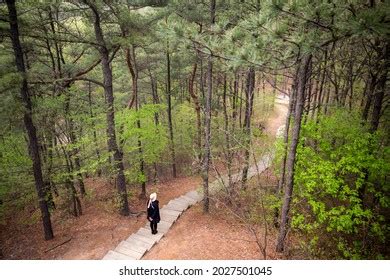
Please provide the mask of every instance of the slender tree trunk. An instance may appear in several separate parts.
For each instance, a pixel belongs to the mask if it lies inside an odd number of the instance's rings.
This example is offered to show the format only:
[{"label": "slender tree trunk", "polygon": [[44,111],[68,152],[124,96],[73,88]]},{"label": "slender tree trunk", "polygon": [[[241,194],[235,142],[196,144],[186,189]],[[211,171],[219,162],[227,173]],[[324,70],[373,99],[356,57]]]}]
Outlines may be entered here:
[{"label": "slender tree trunk", "polygon": [[[151,84],[152,96],[153,100],[153,104],[158,105],[156,104],[160,104],[159,96],[158,95],[157,82],[155,78],[152,74],[149,68],[148,70]],[[159,125],[159,114],[156,112],[154,115],[155,124],[156,126]]]},{"label": "slender tree trunk", "polygon": [[317,118],[316,119],[317,124],[319,120],[319,118],[318,118],[321,113],[321,109],[323,101],[323,94],[325,82],[326,71],[328,59],[328,51],[326,48],[325,53],[324,64],[323,68],[322,75],[320,83],[320,86],[316,103],[317,109],[316,107],[317,115],[313,110],[313,117]]},{"label": "slender tree trunk", "polygon": [[171,68],[170,61],[169,44],[167,43],[166,59],[167,61],[167,102],[168,108],[167,106],[169,132],[170,142],[170,148],[172,164],[172,174],[175,179],[177,177],[176,164],[175,152],[174,135],[173,130],[172,115],[171,94]]},{"label": "slender tree trunk", "polygon": [[[213,77],[213,59],[212,54],[209,54],[208,59],[207,84],[207,95],[205,99],[205,123],[204,127],[205,131],[204,151],[203,156],[202,175],[203,181],[204,203],[203,208],[204,213],[209,213],[209,173],[211,137],[211,107],[212,95],[213,87],[212,89]],[[216,0],[211,0],[210,7],[210,25],[212,26],[215,22],[215,16]]]},{"label": "slender tree trunk", "polygon": [[232,101],[232,133],[234,133],[235,129],[236,122],[237,118],[237,112],[238,94],[238,90],[239,84],[238,75],[236,71],[234,74],[233,92]]},{"label": "slender tree trunk", "polygon": [[[133,45],[131,53],[128,46],[125,51],[127,64],[132,80],[132,89],[133,93],[131,98],[129,100],[127,107],[129,110],[134,105],[136,112],[138,112],[140,107],[139,103],[138,88],[138,70],[135,51],[135,47]],[[139,135],[138,139],[138,143],[139,163],[139,169],[143,178],[145,174],[145,166],[142,146],[142,142]],[[143,180],[141,183],[141,192],[140,197],[142,198],[146,197],[146,182]],[[141,130],[141,123],[140,119],[137,119],[136,124],[139,131]]]},{"label": "slender tree trunk", "polygon": [[367,121],[373,98],[377,82],[377,78],[376,74],[371,74],[371,76],[369,82],[367,97],[367,98],[362,115],[362,119],[365,121]]},{"label": "slender tree trunk", "polygon": [[[75,133],[74,122],[72,117],[70,114],[70,93],[68,92],[66,93],[65,102],[65,118],[69,135],[69,141],[71,145],[75,146],[77,142],[77,139]],[[81,196],[82,195],[83,197],[86,193],[82,175],[80,171],[81,168],[79,156],[78,157],[79,152],[79,148],[75,147],[74,146],[69,153],[69,159],[71,162],[73,158],[74,159],[77,178]]]},{"label": "slender tree trunk", "polygon": [[255,72],[253,67],[250,67],[247,74],[246,87],[245,113],[244,120],[244,128],[245,140],[244,147],[245,145],[244,152],[244,167],[242,173],[242,187],[245,188],[248,174],[250,154],[251,136],[251,119],[253,107],[254,88],[255,82]]},{"label": "slender tree trunk", "polygon": [[48,191],[44,184],[43,180],[41,162],[39,151],[39,144],[35,127],[32,116],[32,104],[29,93],[28,88],[27,80],[22,48],[20,41],[17,14],[14,0],[8,0],[6,1],[9,14],[10,32],[15,58],[17,70],[22,77],[20,92],[23,103],[25,109],[24,114],[24,124],[28,135],[29,147],[29,151],[33,164],[33,170],[36,190],[38,195],[39,205],[41,213],[43,225],[45,239],[49,240],[54,237],[53,233],[48,205]]},{"label": "slender tree trunk", "polygon": [[[98,162],[100,162],[100,152],[98,146],[97,134],[95,126],[94,115],[92,107],[92,97],[91,82],[89,82],[88,85],[88,94],[89,110],[90,118],[92,119],[91,123],[93,128],[93,139],[95,146],[95,151]],[[97,174],[99,178],[100,177],[102,172],[100,168],[97,170]]]},{"label": "slender tree trunk", "polygon": [[242,109],[243,101],[242,103],[243,97],[242,97],[244,90],[244,80],[246,79],[241,79],[241,87],[239,93],[239,101],[238,99],[239,103],[239,127],[241,128],[243,127],[242,120]]},{"label": "slender tree trunk", "polygon": [[293,189],[294,171],[297,147],[298,145],[304,104],[305,96],[305,92],[306,84],[309,78],[308,76],[312,55],[305,55],[302,59],[298,77],[297,94],[294,122],[291,141],[290,149],[286,164],[287,171],[286,182],[286,186],[284,196],[284,200],[281,215],[281,221],[279,234],[276,247],[276,252],[283,252],[285,245],[285,238],[287,233],[288,225],[288,216],[292,197]]},{"label": "slender tree trunk", "polygon": [[197,123],[197,136],[196,140],[197,150],[197,159],[200,163],[201,157],[201,152],[202,146],[201,139],[202,135],[201,128],[201,113],[199,100],[197,95],[194,90],[194,83],[196,75],[197,66],[197,62],[195,62],[193,68],[189,81],[189,91],[190,95],[193,100],[196,113]]},{"label": "slender tree trunk", "polygon": [[81,202],[77,193],[76,189],[74,185],[73,173],[74,169],[72,163],[70,154],[66,151],[64,147],[64,143],[61,143],[61,147],[65,160],[67,173],[68,173],[65,180],[65,185],[67,189],[68,193],[68,196],[71,202],[72,208],[72,214],[76,217],[78,217],[82,215],[82,211]]},{"label": "slender tree trunk", "polygon": [[[74,154],[74,160],[76,172],[77,177],[77,181],[78,183],[81,196],[85,196],[86,194],[85,185],[83,181],[83,176],[81,172],[80,173],[81,167],[81,165],[79,155],[79,150],[80,149],[76,148]],[[72,141],[76,141],[75,137],[74,140]],[[74,138],[74,135],[73,136]]]},{"label": "slender tree trunk", "polygon": [[[283,154],[281,162],[281,165],[280,178],[278,182],[277,195],[279,197],[281,197],[283,188],[284,188],[285,183],[286,167],[286,162],[288,150],[288,145],[290,126],[291,120],[293,116],[295,109],[296,99],[295,101],[296,96],[297,76],[295,75],[293,87],[290,94],[288,111],[287,114],[285,124],[285,128],[283,134],[283,146],[284,144]],[[274,225],[275,227],[279,227],[279,209],[277,208],[275,209],[274,218]]]},{"label": "slender tree trunk", "polygon": [[[281,167],[280,178],[278,184],[278,188],[277,192],[279,195],[282,191],[284,186],[285,180],[285,171],[286,163],[288,148],[288,144],[290,125],[295,109],[297,84],[297,74],[294,79],[294,83],[290,96],[289,101],[289,105],[285,123],[285,127],[283,135],[283,140],[284,148]],[[298,69],[297,72],[299,71]]]},{"label": "slender tree trunk", "polygon": [[127,196],[126,183],[124,173],[123,156],[118,147],[116,138],[115,119],[114,100],[112,78],[112,71],[110,67],[109,54],[100,24],[100,16],[96,7],[93,3],[86,1],[86,4],[92,9],[94,16],[94,28],[96,40],[99,45],[98,49],[101,57],[101,62],[104,82],[104,90],[107,107],[106,120],[107,118],[107,135],[108,149],[110,153],[113,153],[114,164],[117,175],[116,181],[120,202],[119,201],[120,214],[125,216],[129,215],[129,208]]},{"label": "slender tree trunk", "polygon": [[388,71],[390,67],[390,42],[385,45],[382,56],[383,60],[384,58],[384,63],[383,67],[382,72],[378,80],[377,90],[375,92],[374,97],[374,101],[372,115],[370,127],[370,132],[372,133],[376,131],[378,129],[380,117],[381,117],[381,113],[383,101],[385,95],[386,85],[388,75]]},{"label": "slender tree trunk", "polygon": [[[160,103],[158,95],[157,82],[155,78],[153,76],[150,70],[151,69],[148,69],[151,85],[152,94],[153,100],[153,104],[157,105],[158,104]],[[153,166],[154,172],[153,181],[156,183],[158,180],[158,173],[157,162],[153,162]],[[155,112],[154,117],[155,126],[157,127],[159,124],[159,116],[158,112]]]},{"label": "slender tree trunk", "polygon": [[326,115],[328,113],[328,109],[330,105],[331,84],[329,83],[327,88],[325,101],[324,114]]},{"label": "slender tree trunk", "polygon": [[223,97],[223,104],[224,124],[225,137],[226,147],[226,156],[227,166],[228,183],[227,186],[229,191],[232,185],[232,156],[230,139],[229,122],[229,117],[227,107],[227,95],[226,97],[227,91],[227,81],[226,72],[224,75]]}]

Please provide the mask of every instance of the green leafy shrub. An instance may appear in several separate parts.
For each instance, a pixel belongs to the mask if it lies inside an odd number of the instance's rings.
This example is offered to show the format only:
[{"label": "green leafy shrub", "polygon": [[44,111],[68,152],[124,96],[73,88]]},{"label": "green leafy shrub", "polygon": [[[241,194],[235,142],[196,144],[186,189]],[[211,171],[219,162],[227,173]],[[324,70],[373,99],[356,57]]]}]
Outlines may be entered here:
[{"label": "green leafy shrub", "polygon": [[369,133],[367,127],[361,124],[360,116],[341,110],[336,110],[329,116],[320,116],[319,122],[309,121],[303,126],[298,151],[295,174],[295,196],[293,200],[293,216],[291,222],[292,228],[308,238],[306,244],[315,257],[326,257],[355,259],[366,258],[381,258],[382,254],[386,254],[386,242],[389,232],[389,227],[386,221],[385,214],[389,209],[389,184],[385,181],[390,169],[389,158],[389,148],[384,146],[381,140],[380,132],[373,134]]}]

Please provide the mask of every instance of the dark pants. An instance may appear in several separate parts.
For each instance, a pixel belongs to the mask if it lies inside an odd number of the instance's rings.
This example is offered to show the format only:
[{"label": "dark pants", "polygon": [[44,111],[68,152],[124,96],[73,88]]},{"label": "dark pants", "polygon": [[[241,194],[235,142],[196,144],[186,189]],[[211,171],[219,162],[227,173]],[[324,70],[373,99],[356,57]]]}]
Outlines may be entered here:
[{"label": "dark pants", "polygon": [[151,221],[150,224],[150,226],[152,233],[156,233],[157,231],[157,222],[155,221]]}]

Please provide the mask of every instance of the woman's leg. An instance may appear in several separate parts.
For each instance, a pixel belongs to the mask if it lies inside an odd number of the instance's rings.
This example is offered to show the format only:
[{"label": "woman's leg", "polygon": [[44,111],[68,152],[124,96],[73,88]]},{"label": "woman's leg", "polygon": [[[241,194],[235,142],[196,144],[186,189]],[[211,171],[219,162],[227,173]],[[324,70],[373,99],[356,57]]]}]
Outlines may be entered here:
[{"label": "woman's leg", "polygon": [[155,222],[154,225],[154,232],[157,233],[158,232],[157,229],[157,222]]},{"label": "woman's leg", "polygon": [[155,222],[151,221],[150,222],[151,233],[154,234],[154,223]]}]

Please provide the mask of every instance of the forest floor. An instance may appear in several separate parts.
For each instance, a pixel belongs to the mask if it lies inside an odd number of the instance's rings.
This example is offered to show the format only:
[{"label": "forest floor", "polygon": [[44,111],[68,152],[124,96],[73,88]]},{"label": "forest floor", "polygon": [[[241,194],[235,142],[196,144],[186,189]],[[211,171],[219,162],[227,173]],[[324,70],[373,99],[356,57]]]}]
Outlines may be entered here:
[{"label": "forest floor", "polygon": [[[114,247],[145,224],[145,213],[137,217],[123,217],[116,213],[114,199],[116,190],[110,181],[102,178],[87,178],[85,182],[88,195],[83,200],[83,215],[77,218],[73,217],[66,208],[62,210],[59,202],[59,211],[55,211],[52,219],[55,238],[49,241],[44,241],[41,226],[39,219],[31,220],[31,216],[40,217],[32,214],[39,213],[37,209],[31,206],[21,210],[14,216],[7,217],[5,224],[0,225],[1,258],[6,259],[101,259],[107,251]],[[204,215],[202,211],[202,204],[197,204],[184,213],[162,240],[145,255],[143,259],[256,259],[261,258],[260,252],[249,231],[234,218],[225,214],[223,209],[212,203],[212,214]],[[147,192],[158,191],[160,205],[165,205],[168,201],[200,186],[202,180],[198,175],[166,180],[147,186]],[[287,109],[285,105],[276,104],[274,110],[267,123],[265,131],[272,136],[276,135],[277,128],[283,125]],[[138,198],[138,190],[131,188],[132,196],[130,202],[131,210],[135,212],[145,210],[146,200]],[[266,181],[276,181],[269,170],[262,174],[262,178]],[[268,258],[278,258],[270,245],[267,251]],[[274,244],[275,235],[270,233],[268,242]]]}]

